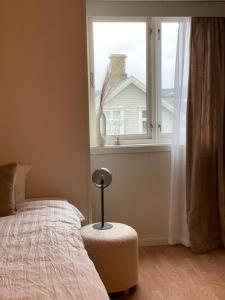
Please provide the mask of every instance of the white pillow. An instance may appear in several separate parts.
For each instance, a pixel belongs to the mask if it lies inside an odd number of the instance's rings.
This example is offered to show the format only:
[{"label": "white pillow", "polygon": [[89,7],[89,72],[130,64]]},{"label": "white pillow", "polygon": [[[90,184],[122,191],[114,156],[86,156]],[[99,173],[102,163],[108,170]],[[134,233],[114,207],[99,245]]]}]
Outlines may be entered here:
[{"label": "white pillow", "polygon": [[66,222],[69,222],[69,219],[76,223],[78,229],[82,225],[79,223],[85,219],[83,215],[77,207],[70,203],[65,199],[60,198],[56,197],[42,197],[40,198],[32,198],[28,199],[27,198],[25,202],[19,204],[18,207],[17,213],[28,211],[32,212],[33,210],[34,214],[39,213],[44,209],[57,209],[57,214],[53,214],[49,213],[49,217],[53,215],[61,215],[60,220],[62,220],[61,217],[65,217],[67,219]]},{"label": "white pillow", "polygon": [[34,197],[36,198],[32,198],[26,199],[26,203],[22,204],[24,205],[19,205],[19,208],[33,206],[35,203],[35,207],[38,207],[43,205],[43,203],[46,207],[49,203],[50,206],[54,204],[58,204],[63,206],[67,206],[71,208],[70,209],[74,210],[75,213],[78,217],[80,221],[84,221],[85,219],[84,215],[81,212],[74,204],[70,203],[67,199],[60,197]]}]

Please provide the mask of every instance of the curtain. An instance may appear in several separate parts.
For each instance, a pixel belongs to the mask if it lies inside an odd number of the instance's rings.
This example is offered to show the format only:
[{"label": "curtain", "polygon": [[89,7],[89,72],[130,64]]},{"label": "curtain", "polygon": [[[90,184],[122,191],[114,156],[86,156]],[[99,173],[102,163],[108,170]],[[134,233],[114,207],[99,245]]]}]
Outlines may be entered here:
[{"label": "curtain", "polygon": [[191,48],[189,90],[187,116],[187,206],[188,224],[190,236],[191,250],[197,253],[202,253],[225,244],[225,161],[224,157],[225,151],[225,114],[224,110],[225,94],[225,18],[192,18]]},{"label": "curtain", "polygon": [[191,18],[184,18],[179,23],[177,49],[175,75],[175,82],[174,86],[175,90],[175,106],[174,113],[173,132],[171,154],[171,195],[170,200],[169,223],[169,244],[183,244],[189,247],[189,238],[187,226],[186,201],[186,118],[187,96],[188,85],[189,63],[189,58],[190,30]]}]

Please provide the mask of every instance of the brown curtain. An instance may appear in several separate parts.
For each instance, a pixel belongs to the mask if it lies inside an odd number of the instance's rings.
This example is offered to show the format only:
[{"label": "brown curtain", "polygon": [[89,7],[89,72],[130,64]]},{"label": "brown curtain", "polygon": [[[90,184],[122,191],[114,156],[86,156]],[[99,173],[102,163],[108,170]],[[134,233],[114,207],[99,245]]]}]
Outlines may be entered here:
[{"label": "brown curtain", "polygon": [[225,18],[192,18],[189,84],[189,89],[187,115],[187,212],[191,246],[192,251],[200,253],[225,245],[225,135],[225,31]]}]

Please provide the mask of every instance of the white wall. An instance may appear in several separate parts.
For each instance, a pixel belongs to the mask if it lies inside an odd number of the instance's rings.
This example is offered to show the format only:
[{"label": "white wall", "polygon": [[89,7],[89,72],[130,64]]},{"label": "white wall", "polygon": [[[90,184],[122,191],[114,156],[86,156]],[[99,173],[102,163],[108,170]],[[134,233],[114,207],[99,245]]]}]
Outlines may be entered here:
[{"label": "white wall", "polygon": [[[154,150],[154,146],[146,148],[146,152],[138,153],[121,153],[109,154],[91,154],[91,167],[92,171],[100,167],[106,167],[112,172],[113,178],[112,185],[105,190],[105,209],[107,221],[121,222],[133,226],[138,232],[141,245],[155,245],[167,243],[168,229],[169,196],[170,192],[170,153],[167,147],[157,147],[158,150]],[[91,198],[93,206],[93,221],[100,221],[100,192],[92,183]]]},{"label": "white wall", "polygon": [[74,203],[87,215],[88,207],[89,152],[88,131],[88,99],[87,90],[85,4],[83,0],[0,0],[0,164],[12,161],[31,163],[33,167],[28,179],[27,196],[64,196]]},{"label": "white wall", "polygon": [[[138,17],[143,16],[212,16],[225,16],[225,2],[217,1],[203,1],[197,2],[171,1],[169,2],[159,1],[112,1],[87,0],[87,16],[134,16]],[[118,5],[121,7],[118,9]]]}]

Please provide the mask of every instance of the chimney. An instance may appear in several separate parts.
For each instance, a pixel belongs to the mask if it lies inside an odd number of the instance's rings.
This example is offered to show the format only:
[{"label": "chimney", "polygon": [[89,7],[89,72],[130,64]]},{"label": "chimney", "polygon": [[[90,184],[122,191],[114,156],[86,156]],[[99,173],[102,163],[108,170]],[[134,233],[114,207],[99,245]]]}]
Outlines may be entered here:
[{"label": "chimney", "polygon": [[127,73],[125,73],[126,65],[125,60],[127,56],[123,54],[113,54],[108,58],[110,59],[110,63],[109,70],[112,77],[118,80],[123,80],[127,78]]}]

